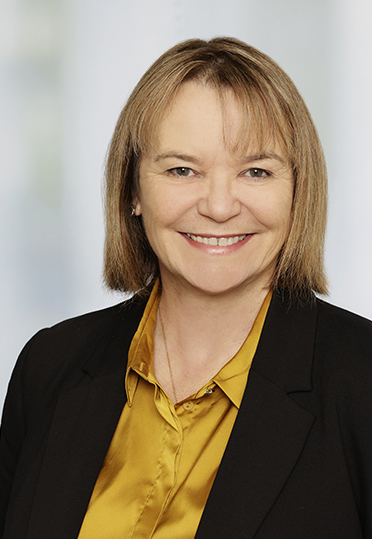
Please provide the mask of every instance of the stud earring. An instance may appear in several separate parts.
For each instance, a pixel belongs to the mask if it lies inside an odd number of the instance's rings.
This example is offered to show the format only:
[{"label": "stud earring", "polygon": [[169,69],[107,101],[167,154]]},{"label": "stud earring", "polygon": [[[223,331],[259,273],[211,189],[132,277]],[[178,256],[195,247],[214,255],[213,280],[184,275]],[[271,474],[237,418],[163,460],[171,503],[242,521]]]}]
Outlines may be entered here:
[{"label": "stud earring", "polygon": [[131,205],[131,216],[134,216],[135,214],[136,209],[134,205]]}]

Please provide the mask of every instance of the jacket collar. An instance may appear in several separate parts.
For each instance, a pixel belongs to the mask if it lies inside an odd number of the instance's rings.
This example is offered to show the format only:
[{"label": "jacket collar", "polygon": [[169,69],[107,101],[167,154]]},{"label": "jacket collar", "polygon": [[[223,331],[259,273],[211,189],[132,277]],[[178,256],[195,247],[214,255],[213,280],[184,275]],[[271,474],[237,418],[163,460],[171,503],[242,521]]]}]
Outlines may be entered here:
[{"label": "jacket collar", "polygon": [[296,300],[291,300],[287,293],[275,292],[265,322],[254,360],[251,368],[283,389],[287,393],[298,391],[310,391],[312,387],[311,376],[314,345],[314,338],[317,320],[317,302],[313,301],[303,304]]},{"label": "jacket collar", "polygon": [[[266,318],[257,350],[251,368],[289,393],[295,391],[311,391],[311,376],[314,334],[317,316],[317,306],[316,301],[302,304],[296,300],[291,300],[285,292],[275,292],[273,296]],[[142,317],[148,298],[140,298],[136,297],[115,307],[117,313],[94,352],[89,358],[83,368],[93,379],[104,374],[125,370],[127,357],[130,345]],[[280,361],[277,360],[280,353]]]},{"label": "jacket collar", "polygon": [[126,370],[128,353],[131,342],[141,320],[148,298],[143,298],[135,297],[115,307],[116,314],[92,355],[89,358],[84,365],[83,369],[93,379],[99,376],[116,372],[121,372]]}]

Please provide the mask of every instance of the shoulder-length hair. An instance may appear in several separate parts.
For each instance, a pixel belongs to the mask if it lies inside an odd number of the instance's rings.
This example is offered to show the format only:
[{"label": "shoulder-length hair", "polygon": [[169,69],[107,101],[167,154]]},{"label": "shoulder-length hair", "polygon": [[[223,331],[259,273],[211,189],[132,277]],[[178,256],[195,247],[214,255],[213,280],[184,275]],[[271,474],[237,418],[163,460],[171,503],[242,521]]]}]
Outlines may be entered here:
[{"label": "shoulder-length hair", "polygon": [[282,145],[292,166],[294,182],[294,192],[290,228],[287,238],[279,254],[272,282],[273,289],[286,290],[300,298],[312,296],[313,292],[327,294],[327,284],[323,262],[327,196],[327,177],[323,153],[317,132],[307,107],[291,79],[271,58],[243,42],[232,38],[221,37],[206,41],[198,39],[187,40],[175,46],[162,55],[147,71],[134,89],[120,115],[110,144],[106,167],[106,197],[105,201],[106,231],[104,262],[104,279],[109,288],[126,292],[148,293],[159,273],[158,260],[147,239],[141,217],[132,216],[132,206],[138,195],[139,183],[139,164],[142,155],[149,151],[156,138],[157,128],[181,84],[190,80],[210,85],[218,91],[223,108],[223,93],[231,89],[243,109],[242,135],[246,143],[253,133],[262,148],[272,137]]}]

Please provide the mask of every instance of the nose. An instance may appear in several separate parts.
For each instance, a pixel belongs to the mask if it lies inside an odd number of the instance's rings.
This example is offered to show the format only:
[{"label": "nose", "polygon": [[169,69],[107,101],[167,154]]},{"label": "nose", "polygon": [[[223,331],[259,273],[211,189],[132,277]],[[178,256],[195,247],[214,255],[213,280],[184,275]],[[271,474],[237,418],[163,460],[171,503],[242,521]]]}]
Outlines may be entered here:
[{"label": "nose", "polygon": [[213,178],[209,178],[205,185],[205,190],[202,197],[199,201],[198,210],[200,214],[213,220],[220,223],[225,222],[239,214],[241,210],[241,204],[235,193],[234,187],[231,181],[222,176],[219,177],[215,176]]}]

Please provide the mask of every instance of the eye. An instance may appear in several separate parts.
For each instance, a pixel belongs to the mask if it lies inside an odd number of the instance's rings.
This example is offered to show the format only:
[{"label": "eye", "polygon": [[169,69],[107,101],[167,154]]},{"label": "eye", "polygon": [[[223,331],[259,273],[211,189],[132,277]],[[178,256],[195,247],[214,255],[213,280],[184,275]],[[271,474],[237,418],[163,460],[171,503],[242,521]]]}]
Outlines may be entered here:
[{"label": "eye", "polygon": [[252,178],[259,178],[257,179],[265,178],[269,177],[271,175],[270,172],[260,168],[251,168],[244,173],[245,176],[248,176]]},{"label": "eye", "polygon": [[185,167],[177,167],[175,168],[169,169],[169,171],[167,171],[175,176],[182,177],[186,177],[193,176],[195,175],[191,168]]}]

